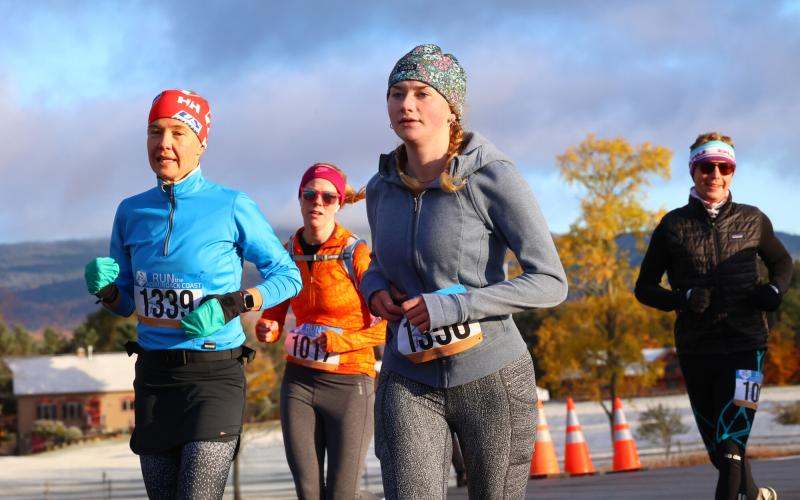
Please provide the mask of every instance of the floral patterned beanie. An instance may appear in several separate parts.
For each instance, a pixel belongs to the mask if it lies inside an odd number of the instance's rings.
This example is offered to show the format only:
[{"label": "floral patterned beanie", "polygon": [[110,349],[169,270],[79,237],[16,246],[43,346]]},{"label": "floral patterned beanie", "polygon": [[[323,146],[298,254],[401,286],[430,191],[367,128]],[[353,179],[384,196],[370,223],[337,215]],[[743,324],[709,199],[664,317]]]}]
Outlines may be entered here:
[{"label": "floral patterned beanie", "polygon": [[388,88],[401,81],[412,80],[420,81],[436,89],[447,101],[459,116],[462,116],[466,87],[466,73],[453,54],[444,54],[439,46],[432,44],[424,44],[416,47],[406,54],[398,61],[389,75]]}]

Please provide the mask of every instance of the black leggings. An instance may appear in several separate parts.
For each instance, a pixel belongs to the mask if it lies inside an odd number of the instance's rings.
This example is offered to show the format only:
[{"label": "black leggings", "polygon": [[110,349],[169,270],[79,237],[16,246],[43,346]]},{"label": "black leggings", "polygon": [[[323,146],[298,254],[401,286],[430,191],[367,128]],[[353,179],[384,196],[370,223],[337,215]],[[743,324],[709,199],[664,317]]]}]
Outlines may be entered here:
[{"label": "black leggings", "polygon": [[166,453],[140,455],[140,462],[148,498],[152,500],[217,500],[222,499],[230,468],[238,443],[238,439],[223,441],[195,441],[187,443],[181,447]]},{"label": "black leggings", "polygon": [[719,471],[715,500],[734,500],[742,493],[749,500],[757,500],[758,489],[753,480],[748,459],[745,454],[747,441],[752,427],[756,409],[737,405],[734,401],[734,395],[737,370],[749,370],[763,373],[763,360],[766,350],[753,350],[726,354],[680,355],[679,357],[691,405],[699,431],[712,463]]},{"label": "black leggings", "polygon": [[[367,452],[373,435],[374,380],[366,374],[350,375],[324,372],[287,363],[281,389],[281,423],[287,460],[295,482],[297,497],[302,500],[337,499],[355,499],[362,495],[359,486]],[[327,458],[327,477],[323,474],[326,454]]]}]

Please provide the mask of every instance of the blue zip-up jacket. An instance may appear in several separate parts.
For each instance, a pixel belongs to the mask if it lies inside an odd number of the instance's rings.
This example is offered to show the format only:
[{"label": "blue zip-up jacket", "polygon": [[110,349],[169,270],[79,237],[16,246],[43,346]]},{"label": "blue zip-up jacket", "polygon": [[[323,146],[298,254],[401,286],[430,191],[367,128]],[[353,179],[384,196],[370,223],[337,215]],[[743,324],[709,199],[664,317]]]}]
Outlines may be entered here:
[{"label": "blue zip-up jacket", "polygon": [[[412,297],[421,295],[428,309],[431,329],[449,325],[479,322],[484,338],[482,342],[461,353],[415,364],[398,351],[398,320],[389,323],[382,368],[434,387],[454,387],[494,373],[525,354],[528,350],[511,317],[512,313],[532,308],[555,306],[567,297],[567,280],[547,225],[528,185],[510,160],[477,133],[465,133],[466,147],[450,164],[450,174],[467,180],[465,187],[453,193],[443,192],[437,179],[416,198],[397,176],[395,154],[381,155],[378,174],[367,185],[367,212],[372,236],[373,260],[362,278],[360,289],[365,299],[392,284]],[[511,279],[506,278],[504,264],[507,249],[514,251],[523,273]],[[458,284],[464,285],[468,293],[442,295],[433,292]]]},{"label": "blue zip-up jacket", "polygon": [[263,298],[262,308],[273,306],[297,295],[302,285],[299,271],[255,203],[245,194],[207,181],[198,168],[177,184],[164,184],[159,180],[157,187],[122,201],[115,216],[109,254],[119,265],[120,273],[115,282],[119,289],[121,300],[114,312],[126,316],[136,311],[139,318],[137,341],[143,349],[227,350],[243,345],[245,335],[238,317],[210,336],[192,339],[186,336],[180,325],[180,320],[198,306],[204,295],[223,294],[241,289],[243,259],[253,262],[265,280],[257,286]]}]

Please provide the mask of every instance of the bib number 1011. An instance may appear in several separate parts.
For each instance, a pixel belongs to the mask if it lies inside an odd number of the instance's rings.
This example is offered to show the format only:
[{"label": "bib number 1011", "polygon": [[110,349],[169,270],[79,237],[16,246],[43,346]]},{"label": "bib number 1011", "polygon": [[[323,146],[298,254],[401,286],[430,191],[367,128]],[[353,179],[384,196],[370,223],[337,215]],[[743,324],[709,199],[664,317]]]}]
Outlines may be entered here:
[{"label": "bib number 1011", "polygon": [[[311,338],[309,336],[293,333],[291,335],[292,350],[291,355],[297,358],[310,359],[317,361],[326,362],[328,361],[329,353],[325,352],[320,353],[320,347],[318,343],[313,343]],[[312,343],[313,345],[313,355],[309,356],[312,350]],[[320,357],[321,353],[325,356]]]},{"label": "bib number 1011", "polygon": [[289,359],[296,363],[315,368],[325,370],[335,370],[339,364],[339,353],[331,352],[327,352],[316,340],[323,336],[325,331],[330,331],[337,335],[342,333],[342,328],[329,327],[323,325],[307,324],[303,324],[291,330],[286,338],[284,345],[284,349]]}]

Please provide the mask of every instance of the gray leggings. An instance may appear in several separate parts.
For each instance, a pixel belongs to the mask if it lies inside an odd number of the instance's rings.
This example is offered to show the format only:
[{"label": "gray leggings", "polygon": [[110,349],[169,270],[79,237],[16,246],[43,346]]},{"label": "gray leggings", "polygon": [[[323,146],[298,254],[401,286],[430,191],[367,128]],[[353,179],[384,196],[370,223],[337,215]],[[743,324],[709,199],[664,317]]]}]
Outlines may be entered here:
[{"label": "gray leggings", "polygon": [[230,468],[237,447],[238,439],[226,441],[195,441],[187,443],[174,451],[158,454],[140,454],[140,462],[148,498],[152,500],[217,500],[222,499]]},{"label": "gray leggings", "polygon": [[446,389],[437,389],[388,371],[381,373],[376,395],[375,415],[376,423],[376,453],[381,463],[385,499],[422,500],[445,499],[452,451],[451,429],[456,432],[461,443],[467,474],[469,499],[524,499],[527,484],[537,422],[534,370],[530,356],[526,355],[493,374],[463,385]]},{"label": "gray leggings", "polygon": [[[354,499],[359,497],[359,482],[364,465],[367,451],[373,435],[374,380],[366,375],[349,375],[328,373],[287,363],[281,389],[281,422],[287,460],[294,479],[298,499]],[[327,478],[323,475],[326,452],[328,457]]]}]

